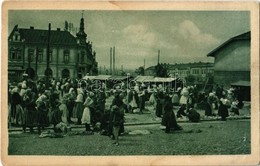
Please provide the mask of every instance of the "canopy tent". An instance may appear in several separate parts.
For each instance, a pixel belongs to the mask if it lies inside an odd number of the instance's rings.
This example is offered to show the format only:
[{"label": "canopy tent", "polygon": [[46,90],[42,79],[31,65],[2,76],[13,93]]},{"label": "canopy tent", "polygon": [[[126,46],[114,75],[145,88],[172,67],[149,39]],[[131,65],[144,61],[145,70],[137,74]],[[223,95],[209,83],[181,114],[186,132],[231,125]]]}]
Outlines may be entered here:
[{"label": "canopy tent", "polygon": [[94,80],[96,76],[84,76],[83,79],[88,80]]},{"label": "canopy tent", "polygon": [[162,82],[163,84],[163,82],[167,83],[175,81],[177,78],[165,78],[159,77],[155,77],[153,81],[154,82]]},{"label": "canopy tent", "polygon": [[111,76],[112,75],[99,75],[94,78],[97,80],[104,80],[104,81],[109,79]]},{"label": "canopy tent", "polygon": [[149,80],[151,80],[155,77],[151,76],[137,76],[134,80],[138,82],[149,82]]},{"label": "canopy tent", "polygon": [[230,84],[232,85],[230,86],[239,86],[250,87],[250,81],[238,81]]},{"label": "canopy tent", "polygon": [[250,82],[251,81],[243,81],[242,80],[232,83],[231,84],[232,87],[237,87],[239,92],[239,94],[243,95],[242,96],[242,100],[245,101],[250,101],[251,99],[251,92],[250,87],[251,89]]},{"label": "canopy tent", "polygon": [[125,80],[130,77],[127,76],[111,76],[111,78],[110,76],[108,80],[112,80],[119,81]]},{"label": "canopy tent", "polygon": [[148,83],[146,82],[155,83],[169,83],[174,81],[178,78],[165,78],[161,77],[145,76],[138,76],[135,78],[135,81],[140,82]]}]

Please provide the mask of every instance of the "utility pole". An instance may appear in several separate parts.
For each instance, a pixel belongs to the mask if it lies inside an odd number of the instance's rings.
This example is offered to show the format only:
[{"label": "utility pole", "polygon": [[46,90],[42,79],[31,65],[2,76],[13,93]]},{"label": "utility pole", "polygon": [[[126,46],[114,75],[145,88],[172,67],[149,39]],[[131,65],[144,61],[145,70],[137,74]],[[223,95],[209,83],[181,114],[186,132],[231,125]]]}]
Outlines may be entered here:
[{"label": "utility pole", "polygon": [[48,89],[50,85],[49,80],[49,79],[51,72],[49,61],[50,59],[50,37],[51,27],[51,23],[49,23],[49,26],[47,40],[47,65],[45,73],[46,79],[46,88]]},{"label": "utility pole", "polygon": [[38,58],[39,48],[37,46],[36,51],[35,67],[36,79],[38,78],[38,73],[37,75],[38,70],[37,72],[38,68]]}]

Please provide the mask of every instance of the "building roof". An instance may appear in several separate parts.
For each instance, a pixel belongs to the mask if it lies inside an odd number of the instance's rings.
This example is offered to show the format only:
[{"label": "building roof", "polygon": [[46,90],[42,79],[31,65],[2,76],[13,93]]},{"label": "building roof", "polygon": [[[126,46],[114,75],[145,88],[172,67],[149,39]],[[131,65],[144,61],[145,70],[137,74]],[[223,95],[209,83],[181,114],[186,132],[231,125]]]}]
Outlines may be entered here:
[{"label": "building roof", "polygon": [[[22,28],[18,28],[18,26],[15,26],[12,32],[9,37],[9,40],[17,30],[20,33],[22,41],[23,40],[27,43],[47,43],[48,30],[36,29],[32,28],[32,27],[28,29]],[[57,30],[51,30],[50,35],[50,43],[53,44],[72,45],[76,45],[77,43],[76,38],[71,34],[67,31]]]},{"label": "building roof", "polygon": [[237,36],[231,38],[222,44],[218,47],[213,50],[209,53],[208,52],[207,56],[215,57],[215,54],[219,51],[224,47],[230,43],[234,41],[241,40],[251,40],[251,31],[244,33]]}]

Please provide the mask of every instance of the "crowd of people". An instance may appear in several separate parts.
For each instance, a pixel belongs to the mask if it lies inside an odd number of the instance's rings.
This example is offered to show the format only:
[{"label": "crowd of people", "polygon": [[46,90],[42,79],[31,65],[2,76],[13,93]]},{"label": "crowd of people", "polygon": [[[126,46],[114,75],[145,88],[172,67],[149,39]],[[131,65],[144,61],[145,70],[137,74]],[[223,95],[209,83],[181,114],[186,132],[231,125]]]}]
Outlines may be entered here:
[{"label": "crowd of people", "polygon": [[[118,85],[113,88],[108,89],[104,83],[97,87],[94,81],[89,80],[81,81],[68,79],[62,81],[50,80],[47,87],[44,81],[33,81],[28,78],[16,85],[9,84],[8,98],[9,114],[8,118],[9,126],[14,125],[22,126],[24,133],[28,127],[30,132],[34,132],[36,126],[39,134],[48,126],[52,125],[55,133],[65,132],[70,124],[74,123],[78,125],[84,124],[86,132],[91,133],[97,129],[101,134],[106,135],[115,140],[114,144],[119,145],[118,136],[124,133],[124,119],[125,113],[137,113],[141,114],[147,110],[146,105],[152,105],[156,116],[162,118],[161,124],[167,127],[165,131],[167,134],[172,130],[182,130],[182,127],[178,125],[176,119],[185,116],[192,122],[198,122],[200,118],[197,108],[205,110],[205,116],[220,116],[222,120],[226,120],[230,112],[239,115],[239,111],[243,106],[241,94],[238,89],[231,88],[227,90],[217,85],[216,88],[208,93],[201,93],[196,86],[180,87],[175,90],[155,84],[147,85],[135,82],[131,88],[124,83]],[[113,96],[111,104],[107,108],[106,104],[107,98]],[[218,109],[218,114],[214,114],[214,109]],[[176,117],[174,112],[175,108],[177,108]]]}]

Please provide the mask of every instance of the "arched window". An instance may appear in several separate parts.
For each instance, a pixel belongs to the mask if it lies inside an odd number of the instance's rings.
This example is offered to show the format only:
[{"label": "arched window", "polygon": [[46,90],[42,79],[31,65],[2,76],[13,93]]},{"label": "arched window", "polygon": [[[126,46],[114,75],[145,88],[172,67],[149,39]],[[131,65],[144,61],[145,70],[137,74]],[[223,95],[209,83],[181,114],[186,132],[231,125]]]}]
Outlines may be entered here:
[{"label": "arched window", "polygon": [[67,69],[63,69],[62,72],[62,78],[69,78],[70,76],[70,71]]}]

